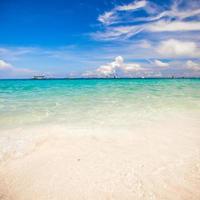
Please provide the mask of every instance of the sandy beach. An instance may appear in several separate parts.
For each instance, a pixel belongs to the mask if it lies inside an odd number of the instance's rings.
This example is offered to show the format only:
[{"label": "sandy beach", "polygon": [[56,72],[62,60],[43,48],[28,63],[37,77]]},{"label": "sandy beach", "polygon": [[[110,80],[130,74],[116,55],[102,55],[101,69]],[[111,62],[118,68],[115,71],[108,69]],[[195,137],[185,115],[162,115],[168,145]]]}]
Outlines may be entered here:
[{"label": "sandy beach", "polygon": [[[64,135],[65,128],[55,127],[42,128],[44,131],[49,130],[48,134],[36,139],[33,148],[28,150],[26,154],[11,157],[3,161],[0,166],[0,200],[21,200],[50,199],[54,200],[69,199],[85,199],[89,200],[96,199],[125,199],[129,200],[134,199],[140,199],[144,200],[149,199],[184,200],[196,200],[200,199],[200,194],[199,190],[200,182],[200,155],[199,130],[198,123],[192,124],[191,128],[182,124],[174,124],[172,130],[172,124],[164,123],[150,128],[146,126],[146,129],[135,129],[129,132],[123,133],[123,130],[117,130],[111,134],[97,134],[93,135],[92,132],[87,134],[75,134]],[[60,131],[60,134],[55,134],[54,130]]]}]

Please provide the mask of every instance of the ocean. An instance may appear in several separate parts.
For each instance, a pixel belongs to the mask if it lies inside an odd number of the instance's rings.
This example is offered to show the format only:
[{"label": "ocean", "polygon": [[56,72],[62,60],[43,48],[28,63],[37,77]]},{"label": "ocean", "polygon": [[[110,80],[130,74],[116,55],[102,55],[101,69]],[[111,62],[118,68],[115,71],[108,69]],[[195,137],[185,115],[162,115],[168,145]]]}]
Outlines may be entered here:
[{"label": "ocean", "polygon": [[175,114],[181,117],[183,113],[188,114],[188,118],[194,118],[200,114],[200,79],[77,79],[73,80],[0,80],[0,125],[1,129],[7,129],[29,125],[34,125],[50,123],[61,124],[72,126],[81,127],[96,126],[117,127],[137,125],[137,124],[154,120],[158,120],[170,114]]}]

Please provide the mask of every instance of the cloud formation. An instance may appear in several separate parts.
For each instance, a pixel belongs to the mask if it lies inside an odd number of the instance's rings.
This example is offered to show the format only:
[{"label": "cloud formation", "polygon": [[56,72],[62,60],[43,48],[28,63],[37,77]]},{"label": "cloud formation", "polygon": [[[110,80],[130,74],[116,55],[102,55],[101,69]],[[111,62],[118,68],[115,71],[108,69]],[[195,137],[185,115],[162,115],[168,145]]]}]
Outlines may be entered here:
[{"label": "cloud formation", "polygon": [[[114,7],[113,9],[102,14],[98,17],[98,21],[103,25],[103,29],[90,35],[97,40],[114,40],[125,39],[133,37],[133,36],[142,32],[146,33],[167,32],[183,32],[200,31],[200,24],[199,20],[200,14],[200,4],[196,4],[196,6],[191,6],[194,4],[188,1],[184,0],[175,0],[171,5],[164,9],[160,5],[156,4],[151,1],[142,0],[140,1],[134,1],[129,4],[119,5]],[[141,11],[146,12],[145,17],[140,17],[142,16],[135,13]]]},{"label": "cloud formation", "polygon": [[200,51],[195,42],[186,41],[182,41],[173,39],[168,39],[170,40],[162,41],[157,48],[157,52],[162,55],[166,57],[173,57],[171,58],[178,57],[196,57],[200,56]]},{"label": "cloud formation", "polygon": [[136,10],[142,8],[146,6],[147,2],[146,0],[142,0],[138,1],[133,1],[133,2],[126,5],[117,6],[115,9],[115,10],[120,11],[131,11]]},{"label": "cloud formation", "polygon": [[102,24],[109,25],[114,24],[112,23],[117,23],[119,18],[118,13],[122,12],[123,11],[133,11],[139,9],[140,9],[146,6],[146,0],[142,0],[140,1],[134,1],[131,3],[126,5],[122,5],[114,7],[111,11],[105,12],[98,17],[98,21],[102,23]]},{"label": "cloud formation", "polygon": [[1,76],[12,77],[21,76],[21,77],[29,75],[30,76],[32,76],[34,72],[35,71],[25,68],[17,68],[15,67],[11,64],[3,60],[0,60],[0,78]]},{"label": "cloud formation", "polygon": [[141,67],[141,65],[137,63],[126,63],[124,62],[124,58],[121,56],[117,56],[114,61],[106,64],[99,67],[94,71],[89,71],[83,74],[83,76],[88,77],[109,77],[118,76],[118,73],[130,74],[141,71],[144,71],[145,69]]},{"label": "cloud formation", "polygon": [[186,63],[186,68],[193,71],[200,71],[200,63],[197,63],[191,60],[188,60]]},{"label": "cloud formation", "polygon": [[176,32],[187,31],[200,31],[200,22],[190,22],[174,21],[172,22],[164,20],[163,21],[159,21],[151,24],[145,28],[146,31],[155,32],[173,32],[178,31]]},{"label": "cloud formation", "polygon": [[0,60],[0,70],[7,70],[12,68],[12,65],[9,63],[3,60]]},{"label": "cloud formation", "polygon": [[154,63],[157,67],[161,67],[166,68],[164,67],[169,67],[169,63],[164,62],[160,60],[157,60],[157,58],[154,62]]}]

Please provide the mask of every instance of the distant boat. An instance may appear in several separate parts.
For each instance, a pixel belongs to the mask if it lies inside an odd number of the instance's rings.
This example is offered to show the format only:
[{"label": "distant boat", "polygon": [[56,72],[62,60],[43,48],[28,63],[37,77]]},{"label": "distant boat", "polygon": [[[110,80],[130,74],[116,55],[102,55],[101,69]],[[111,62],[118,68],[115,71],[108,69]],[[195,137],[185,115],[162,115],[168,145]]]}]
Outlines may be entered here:
[{"label": "distant boat", "polygon": [[46,79],[45,76],[41,75],[39,76],[34,76],[33,79],[36,80],[42,80]]}]

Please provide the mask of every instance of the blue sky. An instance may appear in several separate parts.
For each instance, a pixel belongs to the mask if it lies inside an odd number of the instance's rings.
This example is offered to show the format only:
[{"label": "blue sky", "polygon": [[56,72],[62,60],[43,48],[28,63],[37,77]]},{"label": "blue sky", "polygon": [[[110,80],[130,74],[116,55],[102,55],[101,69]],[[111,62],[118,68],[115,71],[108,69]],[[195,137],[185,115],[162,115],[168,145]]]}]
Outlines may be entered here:
[{"label": "blue sky", "polygon": [[49,77],[109,77],[115,75],[128,77],[147,76],[200,76],[200,0],[177,0],[173,1],[145,0],[136,1],[128,0],[75,0],[71,1],[63,0],[0,0],[0,78],[28,78],[34,75],[45,75]]}]

